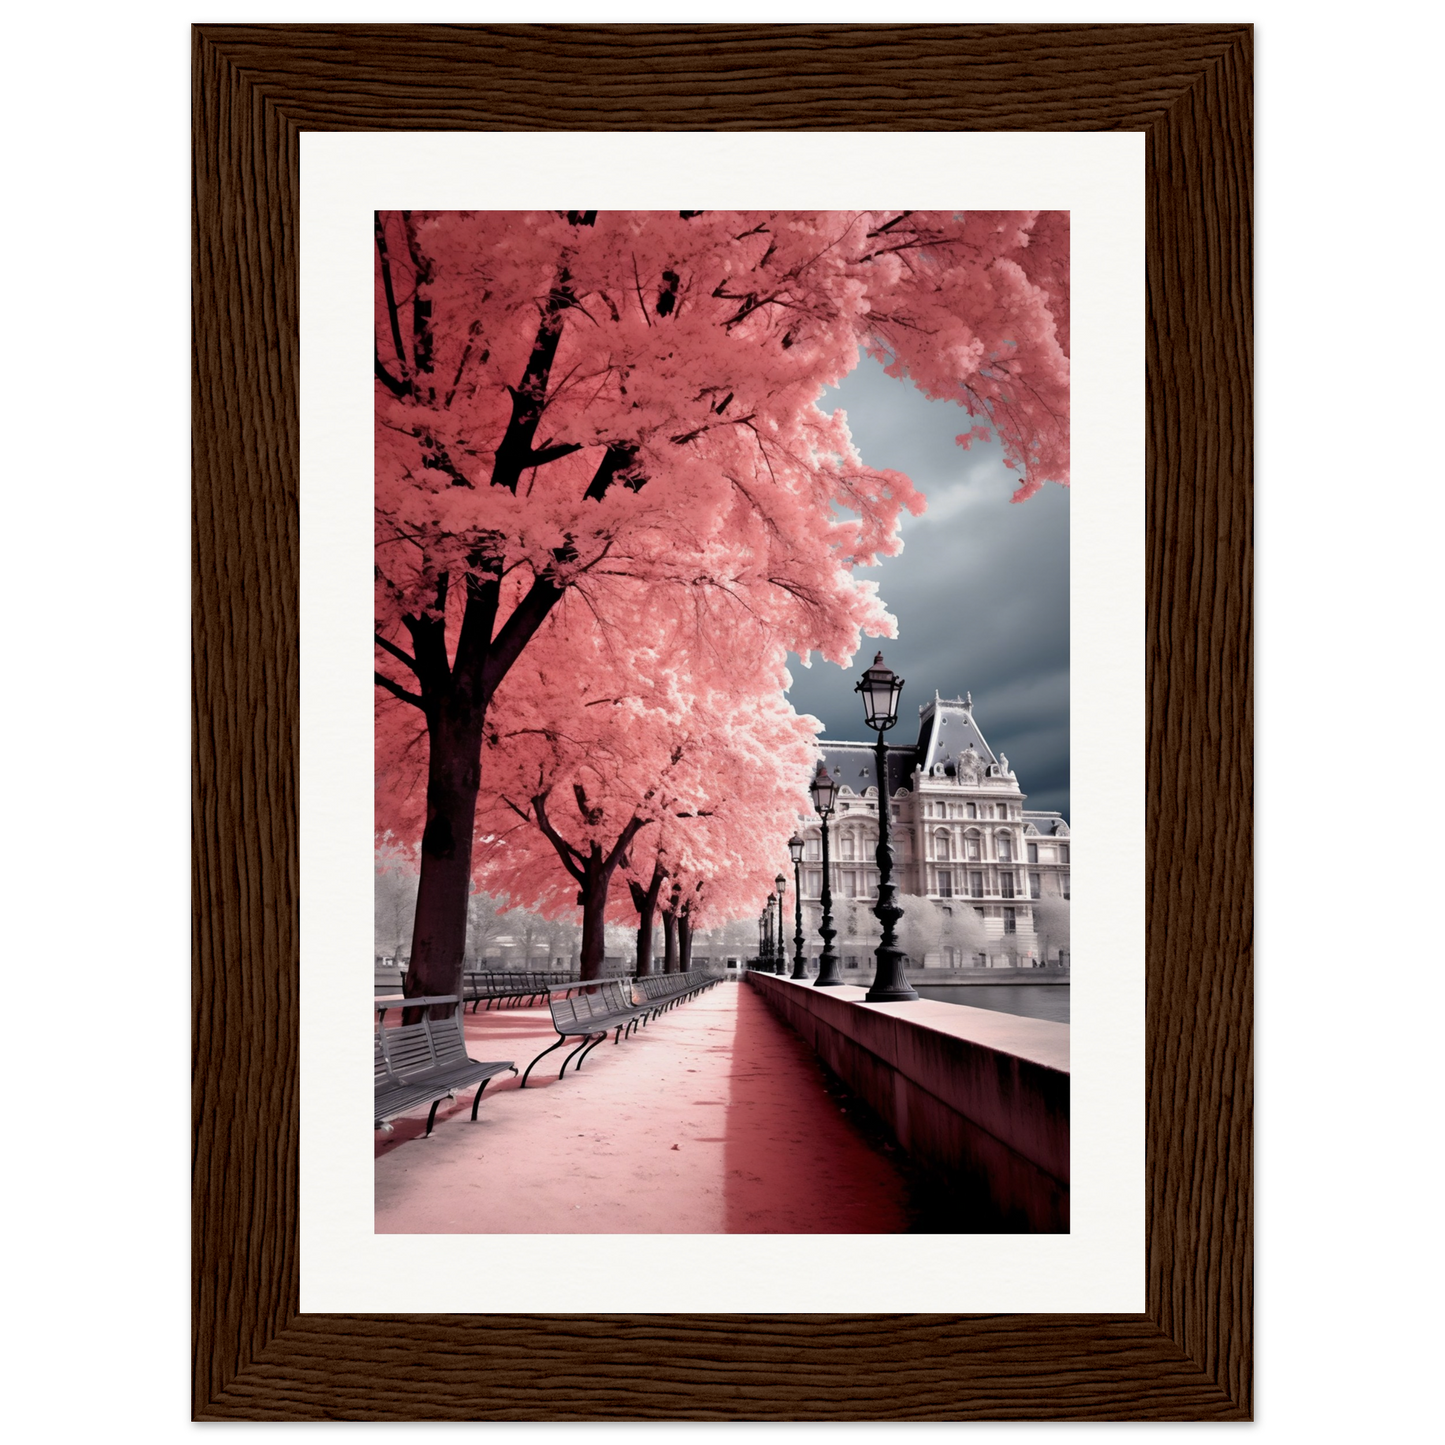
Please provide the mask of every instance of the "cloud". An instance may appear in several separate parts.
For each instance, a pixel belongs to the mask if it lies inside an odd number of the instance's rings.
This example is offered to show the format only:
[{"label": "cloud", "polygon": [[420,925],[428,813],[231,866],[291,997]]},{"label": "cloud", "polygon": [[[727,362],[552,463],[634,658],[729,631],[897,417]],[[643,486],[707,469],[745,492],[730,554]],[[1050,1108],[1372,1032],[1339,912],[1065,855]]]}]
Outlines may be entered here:
[{"label": "cloud", "polygon": [[823,397],[824,410],[844,406],[855,444],[868,464],[905,471],[929,500],[924,516],[903,520],[904,551],[859,574],[878,582],[883,600],[899,621],[899,639],[869,642],[849,670],[816,661],[810,670],[794,666],[791,697],[798,710],[819,716],[829,737],[859,739],[866,733],[853,685],[877,645],[906,683],[897,740],[910,733],[915,707],[934,696],[973,693],[980,724],[993,747],[1007,753],[1032,806],[1069,812],[1069,502],[1067,490],[1053,485],[1018,507],[1008,501],[1019,484],[996,443],[976,443],[966,452],[953,441],[972,424],[958,406],[928,401],[908,383],[889,378],[878,364],[864,358],[857,370]]}]

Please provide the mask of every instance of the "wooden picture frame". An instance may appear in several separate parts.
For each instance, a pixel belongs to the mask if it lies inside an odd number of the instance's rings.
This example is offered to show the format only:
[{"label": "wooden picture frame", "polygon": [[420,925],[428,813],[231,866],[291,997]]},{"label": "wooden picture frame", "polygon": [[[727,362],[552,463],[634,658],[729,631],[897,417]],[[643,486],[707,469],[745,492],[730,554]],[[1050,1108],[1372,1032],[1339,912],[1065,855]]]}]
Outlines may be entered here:
[{"label": "wooden picture frame", "polygon": [[[197,26],[193,31],[194,1418],[376,1420],[1250,1419],[1252,1407],[1251,29],[1249,26]],[[298,1312],[298,137],[301,130],[1141,130],[1147,136],[1147,1310],[1141,1315],[303,1315]]]}]

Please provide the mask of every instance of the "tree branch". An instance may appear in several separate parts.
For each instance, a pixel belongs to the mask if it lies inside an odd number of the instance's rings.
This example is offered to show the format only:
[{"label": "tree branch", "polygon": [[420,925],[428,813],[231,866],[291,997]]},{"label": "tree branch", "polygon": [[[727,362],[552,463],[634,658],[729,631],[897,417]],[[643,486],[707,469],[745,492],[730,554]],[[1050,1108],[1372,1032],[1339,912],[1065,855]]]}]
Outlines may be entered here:
[{"label": "tree branch", "polygon": [[913,214],[912,210],[906,210],[875,230],[866,233],[867,238],[871,238],[885,234]]},{"label": "tree branch", "polygon": [[407,666],[415,674],[420,676],[420,670],[417,661],[403,650],[377,632],[375,636],[375,644]]},{"label": "tree branch", "polygon": [[533,450],[530,457],[531,465],[539,467],[572,454],[582,449],[582,443],[560,443]]},{"label": "tree branch", "polygon": [[546,577],[538,576],[527,593],[516,606],[493,640],[482,669],[483,699],[488,702],[507,672],[563,594],[563,589]]},{"label": "tree branch", "polygon": [[613,848],[604,860],[604,871],[609,874],[616,865],[637,833],[654,820],[645,820],[634,816],[624,828]]},{"label": "tree branch", "polygon": [[402,211],[403,227],[414,272],[413,297],[413,343],[415,371],[419,374],[429,373],[433,370],[432,355],[433,340],[431,327],[432,301],[423,288],[429,286],[433,278],[431,262],[421,250],[411,212]]},{"label": "tree branch", "polygon": [[374,675],[376,684],[385,688],[401,700],[411,704],[424,711],[426,707],[424,700],[419,695],[411,693],[381,673],[377,671]]},{"label": "tree branch", "polygon": [[556,831],[546,813],[546,793],[535,796],[531,801],[538,826],[553,846],[564,866],[579,885],[585,886],[586,876],[584,869],[578,866],[578,861],[584,856]]},{"label": "tree branch", "polygon": [[389,314],[391,334],[397,360],[405,372],[407,364],[405,348],[402,338],[394,292],[388,250],[380,211],[374,213],[375,237],[381,265],[385,296]]},{"label": "tree branch", "polygon": [[396,379],[387,371],[380,359],[379,352],[374,347],[374,367],[376,377],[398,398],[404,397],[411,394],[412,390],[410,382]]},{"label": "tree branch", "polygon": [[[630,473],[637,457],[637,449],[632,443],[610,443],[584,495],[586,499],[601,501],[614,481],[621,475]],[[627,481],[636,481],[636,487],[640,488],[642,481],[641,477],[628,476]]]},{"label": "tree branch", "polygon": [[[478,318],[472,322],[468,331],[468,337],[451,386],[446,393],[443,404],[445,408],[450,408],[458,386],[471,355],[475,339],[481,332],[481,322]],[[481,365],[485,363],[489,357],[489,349],[484,348],[479,359]]]},{"label": "tree branch", "polygon": [[568,286],[567,258],[565,252],[555,284],[549,294],[520,385],[511,389],[512,413],[494,459],[492,482],[515,492],[522,472],[530,465],[535,435],[544,405],[551,372],[562,330],[562,313],[576,301]]}]

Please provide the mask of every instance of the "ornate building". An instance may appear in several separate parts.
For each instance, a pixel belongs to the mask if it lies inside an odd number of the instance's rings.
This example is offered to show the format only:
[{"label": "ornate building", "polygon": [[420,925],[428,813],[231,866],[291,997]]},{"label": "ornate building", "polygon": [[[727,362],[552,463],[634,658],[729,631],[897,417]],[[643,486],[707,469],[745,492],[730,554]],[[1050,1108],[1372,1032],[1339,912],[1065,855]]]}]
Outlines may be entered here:
[{"label": "ornate building", "polygon": [[[1070,828],[1060,813],[1025,810],[1025,797],[1004,753],[994,754],[974,718],[971,696],[946,700],[937,696],[921,709],[918,739],[915,744],[888,746],[887,763],[896,881],[901,895],[932,901],[933,917],[905,900],[904,942],[914,967],[945,967],[1068,964],[1067,931],[1045,923],[1062,911],[1054,900],[1070,899]],[[839,782],[838,802],[828,826],[836,945],[844,970],[872,968],[871,903],[877,900],[877,784],[873,744],[821,740],[825,764]],[[817,955],[821,883],[821,827],[815,816],[804,828],[803,901],[809,955]]]}]

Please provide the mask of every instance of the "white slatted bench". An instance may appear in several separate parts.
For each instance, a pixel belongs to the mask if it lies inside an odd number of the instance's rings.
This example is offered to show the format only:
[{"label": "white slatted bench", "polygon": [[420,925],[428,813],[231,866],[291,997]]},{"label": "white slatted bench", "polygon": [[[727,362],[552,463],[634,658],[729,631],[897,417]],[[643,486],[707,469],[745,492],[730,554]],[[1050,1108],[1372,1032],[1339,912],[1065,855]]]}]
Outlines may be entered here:
[{"label": "white slatted bench", "polygon": [[[428,1009],[421,1022],[387,1029],[379,1020],[375,1031],[375,1129],[391,1132],[393,1119],[427,1102],[431,1105],[425,1136],[431,1134],[439,1104],[445,1099],[457,1097],[462,1090],[478,1085],[470,1117],[475,1123],[481,1095],[490,1079],[503,1071],[518,1073],[512,1061],[476,1062],[467,1054],[460,1000],[455,996],[430,996],[404,1000],[407,1006]],[[457,1004],[450,1017],[436,1020],[430,1017],[431,1005]]]}]

